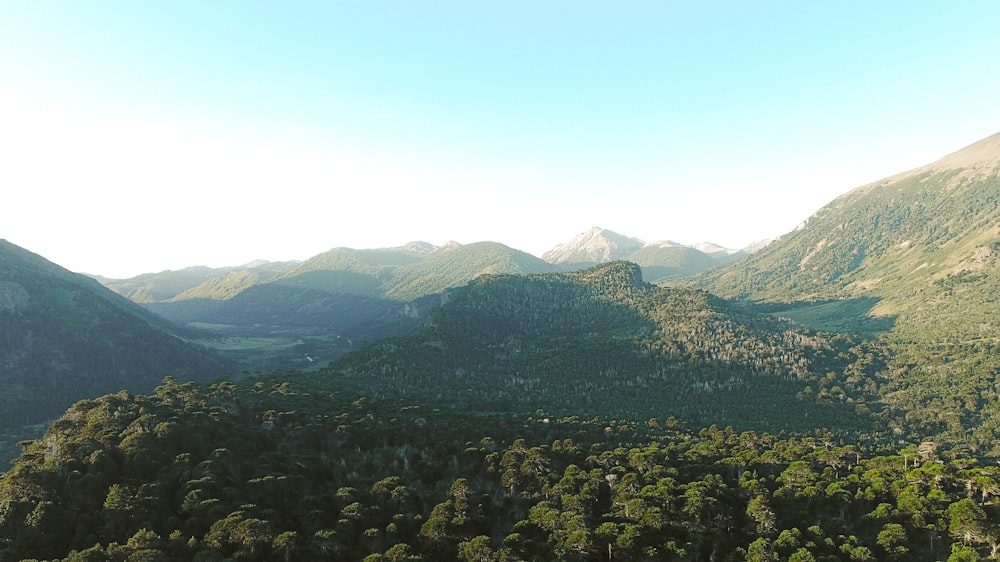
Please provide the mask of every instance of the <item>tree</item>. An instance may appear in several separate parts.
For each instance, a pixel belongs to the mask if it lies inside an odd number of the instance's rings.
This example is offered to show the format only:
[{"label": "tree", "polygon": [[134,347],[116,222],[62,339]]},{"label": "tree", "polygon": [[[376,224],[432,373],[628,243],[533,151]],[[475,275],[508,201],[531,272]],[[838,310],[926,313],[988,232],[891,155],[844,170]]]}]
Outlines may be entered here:
[{"label": "tree", "polygon": [[297,533],[294,531],[287,531],[278,535],[274,540],[272,544],[272,551],[282,555],[285,562],[290,562],[293,558],[293,556],[297,550]]},{"label": "tree", "polygon": [[960,543],[954,543],[951,548],[951,553],[946,562],[978,562],[979,558],[978,554],[974,548]]},{"label": "tree", "polygon": [[459,559],[468,562],[491,562],[494,558],[494,554],[490,544],[489,537],[481,535],[459,543],[458,548]]},{"label": "tree", "polygon": [[779,559],[768,539],[761,537],[754,541],[747,547],[746,558],[746,562],[773,562]]},{"label": "tree", "polygon": [[949,533],[955,538],[960,539],[967,545],[975,543],[985,543],[988,539],[988,529],[986,525],[986,515],[982,508],[972,499],[964,498],[949,505],[945,512],[948,523]]},{"label": "tree", "polygon": [[887,523],[878,534],[876,542],[890,554],[905,554],[909,549],[904,545],[907,540],[906,530],[902,525],[894,523]]},{"label": "tree", "polygon": [[758,495],[749,501],[746,511],[746,514],[752,518],[756,523],[756,530],[757,534],[763,537],[771,537],[775,531],[775,525],[776,517],[774,512],[770,507],[767,500],[764,496]]}]

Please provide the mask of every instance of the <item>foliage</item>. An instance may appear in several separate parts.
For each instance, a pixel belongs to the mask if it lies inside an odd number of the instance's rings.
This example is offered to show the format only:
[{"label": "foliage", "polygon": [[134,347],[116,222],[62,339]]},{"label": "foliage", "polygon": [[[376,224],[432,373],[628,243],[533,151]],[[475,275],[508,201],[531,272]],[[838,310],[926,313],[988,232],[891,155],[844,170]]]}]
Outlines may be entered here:
[{"label": "foliage", "polygon": [[485,412],[454,413],[323,389],[314,376],[288,374],[209,386],[166,379],[151,397],[120,393],[76,404],[37,441],[31,443],[0,483],[0,560],[293,560],[297,559],[406,560],[777,560],[939,559],[987,555],[997,549],[999,471],[968,456],[937,456],[914,444],[900,451],[861,448],[823,435],[791,437],[712,426],[694,433],[669,420],[554,419],[543,413],[525,417]]},{"label": "foliage", "polygon": [[[872,382],[896,431],[932,437],[996,456],[1000,454],[1000,402],[997,397],[1000,356],[997,352],[998,310],[1000,303],[1000,167],[983,155],[996,149],[994,138],[972,148],[968,159],[960,153],[940,163],[854,190],[821,209],[800,228],[745,259],[692,280],[691,284],[818,329],[834,329],[879,339],[889,358],[885,367]],[[983,162],[968,167],[969,159]]]},{"label": "foliage", "polygon": [[722,424],[769,430],[833,427],[848,430],[873,427],[869,414],[879,409],[870,399],[874,395],[858,381],[848,382],[847,372],[864,372],[865,353],[853,339],[811,333],[780,320],[732,306],[701,291],[662,288],[643,283],[636,264],[614,262],[574,273],[521,276],[485,276],[446,295],[447,304],[431,311],[423,330],[408,336],[383,340],[330,367],[329,374],[336,384],[375,396],[389,396],[452,408],[495,409],[528,412],[541,408],[564,415],[601,415],[645,419],[657,416],[675,416],[696,425]]}]

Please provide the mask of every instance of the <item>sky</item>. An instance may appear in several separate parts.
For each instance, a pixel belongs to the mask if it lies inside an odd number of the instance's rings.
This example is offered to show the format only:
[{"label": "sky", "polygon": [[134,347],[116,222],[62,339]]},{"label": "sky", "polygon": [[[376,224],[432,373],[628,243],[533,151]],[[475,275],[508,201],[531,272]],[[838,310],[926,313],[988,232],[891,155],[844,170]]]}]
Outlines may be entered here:
[{"label": "sky", "polygon": [[500,242],[538,256],[595,225],[647,241],[712,242],[734,249],[788,232],[828,202],[855,187],[923,165],[1000,131],[1000,2],[984,1],[601,1],[408,2],[102,1],[11,1],[0,6],[0,237],[72,270],[118,278],[197,265],[234,266],[256,260],[303,260],[334,247],[379,248],[414,242]]}]

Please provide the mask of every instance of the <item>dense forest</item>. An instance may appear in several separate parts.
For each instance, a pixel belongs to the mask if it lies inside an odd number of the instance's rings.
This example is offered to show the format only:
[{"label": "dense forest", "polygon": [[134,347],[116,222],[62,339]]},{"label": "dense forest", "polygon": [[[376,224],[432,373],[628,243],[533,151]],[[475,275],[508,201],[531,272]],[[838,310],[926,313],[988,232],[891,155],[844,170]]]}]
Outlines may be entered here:
[{"label": "dense forest", "polygon": [[642,281],[639,267],[627,262],[613,262],[578,272],[524,276],[486,276],[446,294],[447,304],[431,311],[422,330],[410,335],[382,340],[332,365],[324,374],[342,386],[368,395],[393,397],[446,407],[526,412],[539,408],[575,415],[600,415],[644,419],[668,412],[695,425],[723,424],[748,429],[783,429],[803,431],[819,426],[851,430],[870,428],[880,409],[866,380],[883,365],[881,355],[863,340],[806,331],[786,321],[729,304],[702,291],[656,287]]},{"label": "dense forest", "polygon": [[321,383],[322,378],[288,374],[207,385],[166,380],[151,397],[123,392],[76,404],[37,441],[23,443],[24,453],[0,485],[0,560],[39,559],[79,561],[142,560],[460,560],[464,561],[571,560],[975,560],[995,555],[1000,547],[1000,470],[991,462],[930,442],[896,442],[866,447],[842,443],[826,430],[793,436],[710,426],[697,431],[670,417],[643,421],[476,412],[455,412],[348,394]]}]

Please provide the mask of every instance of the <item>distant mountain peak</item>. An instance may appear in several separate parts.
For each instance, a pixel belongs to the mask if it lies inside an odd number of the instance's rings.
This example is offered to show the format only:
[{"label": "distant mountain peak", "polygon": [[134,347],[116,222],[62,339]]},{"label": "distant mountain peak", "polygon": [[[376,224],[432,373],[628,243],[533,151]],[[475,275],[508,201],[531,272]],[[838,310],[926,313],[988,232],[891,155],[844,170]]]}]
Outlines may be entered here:
[{"label": "distant mountain peak", "polygon": [[434,251],[437,247],[425,241],[412,241],[400,246],[388,249],[391,250],[402,251],[419,254],[425,254]]},{"label": "distant mountain peak", "polygon": [[669,240],[658,240],[646,244],[646,247],[658,247],[662,248],[677,247],[682,247],[685,245]]},{"label": "distant mountain peak", "polygon": [[628,237],[600,227],[594,227],[576,236],[571,242],[558,245],[551,250],[542,255],[542,259],[554,264],[565,263],[601,263],[624,258],[629,254],[645,246],[645,242],[635,238]]},{"label": "distant mountain peak", "polygon": [[432,252],[441,252],[454,250],[462,247],[462,244],[456,241],[452,240],[438,247],[433,249]]},{"label": "distant mountain peak", "polygon": [[710,255],[717,254],[731,255],[739,252],[739,250],[727,248],[711,242],[702,242],[689,246]]}]

